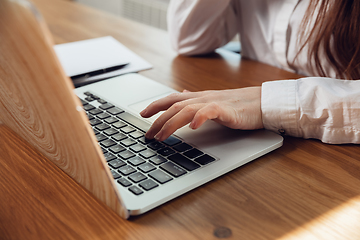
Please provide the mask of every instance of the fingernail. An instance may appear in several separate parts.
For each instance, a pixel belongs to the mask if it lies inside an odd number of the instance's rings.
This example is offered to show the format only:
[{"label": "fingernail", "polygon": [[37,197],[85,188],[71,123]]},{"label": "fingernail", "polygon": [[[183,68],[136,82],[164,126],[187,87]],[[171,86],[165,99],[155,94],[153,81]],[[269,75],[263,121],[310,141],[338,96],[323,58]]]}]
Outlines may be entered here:
[{"label": "fingernail", "polygon": [[149,131],[145,133],[145,138],[151,139],[153,136],[152,137],[152,133],[149,129]]},{"label": "fingernail", "polygon": [[162,131],[158,132],[154,137],[157,141],[160,141],[161,137],[162,137],[163,133]]},{"label": "fingernail", "polygon": [[145,115],[147,111],[147,109],[145,109],[141,111],[140,114],[141,115]]},{"label": "fingernail", "polygon": [[195,129],[196,125],[196,122],[194,121],[192,121],[189,126],[191,129]]}]

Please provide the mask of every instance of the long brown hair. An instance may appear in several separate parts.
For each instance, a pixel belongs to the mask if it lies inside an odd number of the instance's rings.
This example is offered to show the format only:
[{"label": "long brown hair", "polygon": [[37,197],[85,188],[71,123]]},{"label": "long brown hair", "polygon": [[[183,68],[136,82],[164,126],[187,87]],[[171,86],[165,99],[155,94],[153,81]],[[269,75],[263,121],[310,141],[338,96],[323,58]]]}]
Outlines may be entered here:
[{"label": "long brown hair", "polygon": [[[325,53],[327,59],[334,69],[338,78],[347,79],[360,79],[360,0],[310,0],[310,3],[302,23],[302,31],[299,35],[305,39],[305,41],[300,49],[300,53],[306,44],[309,44],[308,58],[313,70],[316,70],[320,76],[326,76],[324,68],[321,64],[321,53]],[[305,29],[310,24],[313,14],[317,14],[313,27],[307,34]]]}]

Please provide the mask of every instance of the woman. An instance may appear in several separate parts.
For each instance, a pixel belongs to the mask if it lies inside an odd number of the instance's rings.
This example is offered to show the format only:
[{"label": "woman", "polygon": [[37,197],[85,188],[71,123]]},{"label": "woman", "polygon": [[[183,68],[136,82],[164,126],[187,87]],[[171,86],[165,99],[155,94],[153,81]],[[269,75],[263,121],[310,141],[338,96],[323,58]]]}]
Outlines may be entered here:
[{"label": "woman", "polygon": [[[185,92],[168,96],[151,104],[140,113],[144,117],[149,117],[162,110],[166,110],[154,123],[145,136],[161,141],[165,139],[177,129],[189,123],[191,128],[198,129],[206,120],[211,119],[231,128],[242,129],[257,129],[264,128],[298,137],[319,139],[326,143],[360,143],[360,81],[355,79],[360,79],[360,2],[351,0],[212,0],[177,0],[170,3],[168,15],[168,22],[172,45],[179,54],[192,55],[208,53],[225,44],[233,38],[236,33],[240,34],[243,56],[309,76],[301,79],[266,82],[260,87],[255,87],[221,91]],[[283,34],[284,42],[278,41],[280,32],[275,30],[284,12],[289,12],[288,25]]]}]

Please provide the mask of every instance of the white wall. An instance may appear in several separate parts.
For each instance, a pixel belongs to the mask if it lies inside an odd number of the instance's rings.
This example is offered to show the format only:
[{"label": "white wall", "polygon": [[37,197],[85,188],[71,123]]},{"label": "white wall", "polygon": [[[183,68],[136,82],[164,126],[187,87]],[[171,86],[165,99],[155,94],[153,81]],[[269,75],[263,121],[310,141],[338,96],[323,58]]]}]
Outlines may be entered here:
[{"label": "white wall", "polygon": [[128,18],[159,28],[166,30],[166,13],[169,1],[170,0],[76,0],[77,2],[85,4],[110,13]]},{"label": "white wall", "polygon": [[98,9],[106,11],[112,13],[116,15],[120,15],[121,14],[122,0],[76,0],[77,2],[82,3],[86,5],[88,5]]}]

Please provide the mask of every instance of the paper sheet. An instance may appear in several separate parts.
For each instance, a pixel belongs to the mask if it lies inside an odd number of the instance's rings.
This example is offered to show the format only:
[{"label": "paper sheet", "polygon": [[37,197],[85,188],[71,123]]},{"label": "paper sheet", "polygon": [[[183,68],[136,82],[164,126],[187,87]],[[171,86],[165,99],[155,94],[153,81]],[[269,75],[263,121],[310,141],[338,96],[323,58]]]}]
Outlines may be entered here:
[{"label": "paper sheet", "polygon": [[54,47],[56,53],[67,75],[71,77],[78,75],[83,74],[97,70],[104,69],[128,63],[126,66],[120,69],[90,77],[86,80],[91,81],[108,78],[126,73],[130,73],[152,68],[152,65],[131,51],[111,36],[104,37],[86,40],[68,43],[56,45]]}]

